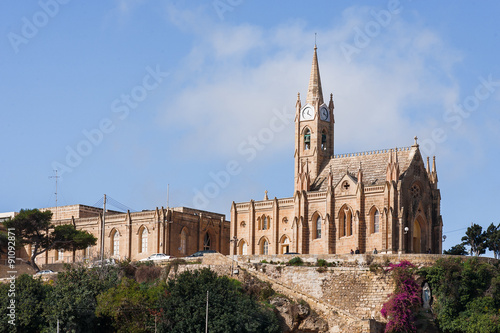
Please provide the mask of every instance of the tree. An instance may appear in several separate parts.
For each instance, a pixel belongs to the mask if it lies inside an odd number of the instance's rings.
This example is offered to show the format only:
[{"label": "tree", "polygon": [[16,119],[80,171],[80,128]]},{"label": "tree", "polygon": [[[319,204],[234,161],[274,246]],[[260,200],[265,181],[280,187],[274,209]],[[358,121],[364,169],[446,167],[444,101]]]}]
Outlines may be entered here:
[{"label": "tree", "polygon": [[444,250],[443,253],[443,254],[450,255],[460,255],[464,256],[468,254],[464,244],[462,243],[463,244],[458,244],[452,247],[448,250]]},{"label": "tree", "polygon": [[165,291],[165,283],[160,283],[156,285],[140,284],[134,280],[129,278],[123,277],[119,285],[101,294],[97,298],[98,304],[96,310],[97,316],[105,318],[111,318],[113,325],[118,332],[149,332],[151,327],[154,327],[155,306],[159,298]]},{"label": "tree", "polygon": [[31,266],[37,271],[40,270],[35,261],[37,256],[51,249],[84,249],[90,245],[95,245],[97,241],[95,237],[86,231],[77,230],[73,225],[63,225],[55,227],[51,224],[52,212],[48,211],[42,212],[37,209],[23,209],[15,217],[4,222],[4,225],[9,229],[11,228],[15,230],[17,240],[16,245],[21,246],[30,244],[32,248],[28,263]]},{"label": "tree", "polygon": [[51,242],[48,230],[52,227],[51,223],[52,213],[51,211],[42,212],[37,209],[23,209],[15,217],[4,222],[4,224],[8,229],[12,228],[15,230],[17,241],[15,246],[21,246],[31,244],[32,248],[31,254],[28,263],[31,266],[37,271],[40,271],[35,261],[36,257],[49,249]]},{"label": "tree", "polygon": [[423,268],[419,273],[429,284],[433,293],[434,302],[432,306],[440,330],[444,332],[469,332],[474,333],[478,332],[491,333],[500,332],[500,321],[498,317],[500,310],[500,269],[495,265],[480,261],[476,258],[469,258],[463,262],[458,258],[444,258],[437,261],[433,266]]},{"label": "tree", "polygon": [[207,294],[208,290],[209,313],[208,330],[213,333],[250,332],[280,332],[278,321],[273,311],[261,305],[258,301],[243,293],[239,281],[231,279],[225,276],[221,277],[209,269],[205,268],[194,272],[186,271],[179,275],[177,280],[169,280],[165,297],[160,298],[159,309],[162,315],[158,324],[159,332],[181,333],[186,332],[203,332],[205,328]]},{"label": "tree", "polygon": [[85,231],[77,230],[75,226],[71,224],[66,224],[55,227],[52,233],[53,241],[53,248],[57,249],[61,249],[73,251],[73,262],[75,259],[75,254],[76,250],[81,250],[85,249],[90,245],[95,245],[97,241],[97,238],[91,234]]},{"label": "tree", "polygon": [[2,254],[6,254],[8,253],[7,248],[8,250],[8,237],[7,233],[1,230],[0,231],[0,255]]},{"label": "tree", "polygon": [[472,254],[478,256],[485,253],[486,247],[486,239],[485,235],[482,231],[482,227],[476,224],[472,224],[471,227],[467,227],[466,236],[462,237],[463,244],[470,246]]},{"label": "tree", "polygon": [[[41,281],[41,279],[33,279],[32,275],[23,274],[16,278],[14,286],[9,283],[4,283],[0,284],[0,332],[40,332],[42,328],[47,324],[43,314],[47,299],[47,294],[51,291],[51,286]],[[8,307],[14,300],[14,310],[12,313]],[[11,323],[8,322],[14,319]]]},{"label": "tree", "polygon": [[45,316],[48,322],[46,332],[55,332],[57,325],[59,319],[61,332],[110,332],[114,331],[108,318],[100,318],[96,316],[97,296],[116,286],[119,281],[119,271],[118,267],[112,266],[107,266],[91,269],[85,267],[80,265],[74,266],[66,265],[66,270],[58,274],[54,287],[48,297],[51,301],[47,303],[45,310]]},{"label": "tree", "polygon": [[500,253],[500,224],[496,227],[492,222],[491,224],[488,228],[485,233],[486,239],[486,243],[488,250],[492,251],[496,260],[499,257]]}]

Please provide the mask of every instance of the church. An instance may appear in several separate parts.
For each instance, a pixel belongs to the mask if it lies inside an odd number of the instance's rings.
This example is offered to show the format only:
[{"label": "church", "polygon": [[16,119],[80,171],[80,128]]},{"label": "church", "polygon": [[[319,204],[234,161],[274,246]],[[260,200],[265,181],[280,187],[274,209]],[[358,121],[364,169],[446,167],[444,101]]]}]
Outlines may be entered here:
[{"label": "church", "polygon": [[440,211],[440,192],[438,185],[435,156],[430,167],[429,156],[424,163],[416,136],[412,146],[364,152],[334,155],[334,101],[331,93],[328,103],[324,102],[317,53],[315,45],[306,101],[303,105],[299,94],[296,102],[294,168],[294,192],[292,197],[270,199],[266,196],[263,201],[233,202],[231,208],[231,254],[243,255],[260,254],[264,255],[292,253],[317,254],[374,253],[442,253],[442,219]]}]

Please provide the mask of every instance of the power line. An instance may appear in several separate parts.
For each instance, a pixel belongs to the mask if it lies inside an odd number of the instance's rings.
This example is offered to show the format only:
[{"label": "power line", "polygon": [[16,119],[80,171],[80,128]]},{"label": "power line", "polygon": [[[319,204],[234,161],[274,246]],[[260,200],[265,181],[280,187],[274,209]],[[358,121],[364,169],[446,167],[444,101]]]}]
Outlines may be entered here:
[{"label": "power line", "polygon": [[[137,212],[137,210],[131,208],[125,205],[114,199],[108,195],[106,197],[106,203],[120,211],[124,212],[129,211],[133,212]],[[103,206],[104,200],[104,196],[97,201],[97,202],[90,206],[101,208]]]},{"label": "power line", "polygon": [[116,208],[117,208],[123,211],[127,211],[136,212],[137,210],[131,208],[119,202],[108,195],[107,198],[108,203]]},{"label": "power line", "polygon": [[104,199],[104,197],[101,197],[97,202],[90,206],[94,207],[98,207],[98,208],[102,207]]},{"label": "power line", "polygon": [[443,234],[447,233],[446,234],[452,233],[458,231],[464,230],[468,228],[467,227],[463,227],[465,228],[462,228],[450,231],[444,231]]}]

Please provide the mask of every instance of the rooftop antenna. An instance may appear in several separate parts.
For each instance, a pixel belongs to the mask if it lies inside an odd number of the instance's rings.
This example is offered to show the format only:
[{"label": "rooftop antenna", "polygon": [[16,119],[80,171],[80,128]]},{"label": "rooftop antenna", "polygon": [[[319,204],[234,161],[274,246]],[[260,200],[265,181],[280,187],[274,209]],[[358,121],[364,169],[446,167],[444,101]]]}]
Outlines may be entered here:
[{"label": "rooftop antenna", "polygon": [[169,184],[167,184],[167,211],[169,208]]},{"label": "rooftop antenna", "polygon": [[49,180],[51,178],[55,178],[56,189],[55,192],[55,200],[56,206],[55,204],[56,212],[56,220],[58,220],[58,178],[60,178],[60,176],[58,176],[58,171],[57,169],[52,171],[56,172],[55,173],[55,176],[49,176]]},{"label": "rooftop antenna", "polygon": [[315,48],[317,46],[316,43],[316,39],[317,33],[315,33]]}]

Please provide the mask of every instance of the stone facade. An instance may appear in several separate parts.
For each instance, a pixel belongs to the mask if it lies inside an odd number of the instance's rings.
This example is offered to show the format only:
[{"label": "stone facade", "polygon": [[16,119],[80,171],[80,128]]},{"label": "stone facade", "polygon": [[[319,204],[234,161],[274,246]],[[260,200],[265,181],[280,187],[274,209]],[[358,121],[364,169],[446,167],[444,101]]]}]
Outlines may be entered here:
[{"label": "stone facade", "polygon": [[316,49],[315,47],[307,98],[303,106],[299,95],[296,104],[294,196],[288,198],[268,200],[267,191],[265,200],[231,204],[231,238],[236,240],[231,247],[231,253],[244,254],[277,254],[291,252],[306,254],[337,254],[348,253],[357,249],[361,254],[375,251],[386,253],[428,253],[439,254],[442,250],[442,220],[440,212],[440,192],[437,186],[438,181],[435,157],[430,168],[429,157],[424,164],[416,137],[414,144],[410,147],[378,150],[369,152],[334,155],[334,106],[332,94],[328,105],[324,103]]},{"label": "stone facade", "polygon": [[[145,258],[154,253],[164,253],[176,257],[183,257],[198,251],[208,249],[217,251],[223,254],[229,254],[229,240],[230,222],[225,220],[225,215],[183,207],[168,208],[160,208],[138,212],[130,212],[124,213],[113,211],[107,211],[105,216],[104,243],[104,257],[109,258],[139,260]],[[74,257],[72,253],[52,250],[37,257],[37,264],[48,264],[86,260],[97,260],[100,256],[103,213],[102,209],[83,205],[71,205],[57,208],[59,219],[53,221],[53,225],[74,224],[78,230],[86,230],[98,238],[97,244],[85,250],[77,251]],[[56,208],[43,208],[42,211],[49,210],[55,212]],[[26,252],[31,251],[27,245]],[[27,257],[26,253],[23,257]]]}]

